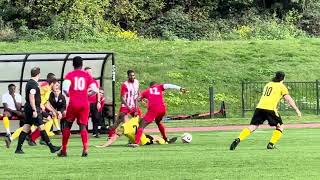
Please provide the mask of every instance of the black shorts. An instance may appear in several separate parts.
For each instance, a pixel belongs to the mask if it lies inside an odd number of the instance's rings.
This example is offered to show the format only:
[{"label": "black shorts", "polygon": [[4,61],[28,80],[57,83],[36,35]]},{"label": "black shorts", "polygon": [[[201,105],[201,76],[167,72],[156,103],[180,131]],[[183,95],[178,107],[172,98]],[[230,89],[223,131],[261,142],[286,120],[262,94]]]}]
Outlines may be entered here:
[{"label": "black shorts", "polygon": [[32,117],[33,111],[30,107],[26,107],[26,105],[24,109],[25,115],[24,124],[35,125],[35,126],[39,126],[43,124],[43,117],[41,112],[39,107],[39,110],[37,107],[37,112],[38,116],[35,118]]},{"label": "black shorts", "polygon": [[275,112],[276,111],[270,110],[268,110],[256,108],[256,109],[250,123],[250,125],[259,125],[263,124],[267,119],[269,125],[272,126],[282,125],[283,123],[281,118],[279,114],[278,117]]},{"label": "black shorts", "polygon": [[153,140],[155,139],[151,136],[146,134],[145,136],[147,136],[145,137],[149,139],[149,142],[144,145],[149,145],[154,144]]},{"label": "black shorts", "polygon": [[43,118],[47,118],[52,115],[51,112],[43,111],[42,110],[42,114],[41,112]]}]

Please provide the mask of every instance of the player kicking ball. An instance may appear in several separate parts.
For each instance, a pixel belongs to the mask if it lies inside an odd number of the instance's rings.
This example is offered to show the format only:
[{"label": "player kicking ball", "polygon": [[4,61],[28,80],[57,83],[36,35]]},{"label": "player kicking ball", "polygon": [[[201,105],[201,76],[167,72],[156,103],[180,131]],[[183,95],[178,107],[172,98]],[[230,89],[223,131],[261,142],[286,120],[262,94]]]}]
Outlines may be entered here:
[{"label": "player kicking ball", "polygon": [[170,84],[158,84],[154,81],[150,83],[149,88],[148,88],[143,92],[139,98],[139,101],[143,100],[141,99],[145,99],[148,101],[148,105],[147,112],[142,119],[141,119],[139,123],[139,127],[135,136],[135,143],[133,144],[129,144],[130,147],[138,147],[140,143],[140,139],[143,133],[144,128],[154,121],[155,121],[162,136],[165,141],[169,142],[167,138],[164,125],[162,122],[163,117],[166,113],[166,106],[164,101],[163,92],[167,89],[174,89],[179,90],[183,93],[185,93],[186,89],[176,85]]},{"label": "player kicking ball", "polygon": [[[109,138],[107,142],[105,144],[96,146],[94,146],[99,148],[106,147],[107,147],[113,144],[117,139],[123,135],[127,137],[128,138],[130,143],[135,143],[135,136],[137,129],[139,125],[139,117],[134,117],[125,123],[116,130],[116,135],[113,136]],[[159,136],[155,135],[149,135],[142,133],[140,141],[140,145],[164,144],[171,144],[176,142],[177,138],[178,137],[171,138],[168,142]]]}]

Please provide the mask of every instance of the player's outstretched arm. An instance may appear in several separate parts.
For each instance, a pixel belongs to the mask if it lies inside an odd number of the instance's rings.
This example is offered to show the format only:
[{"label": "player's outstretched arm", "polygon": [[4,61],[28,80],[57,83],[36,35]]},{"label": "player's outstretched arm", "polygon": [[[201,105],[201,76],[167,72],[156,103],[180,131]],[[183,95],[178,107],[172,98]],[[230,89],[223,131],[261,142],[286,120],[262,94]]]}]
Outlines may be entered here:
[{"label": "player's outstretched arm", "polygon": [[173,89],[178,90],[183,93],[186,93],[188,91],[186,89],[180,86],[179,86],[172,84],[164,84],[163,87],[164,85],[164,89]]},{"label": "player's outstretched arm", "polygon": [[299,109],[296,105],[294,101],[291,96],[287,94],[287,95],[284,96],[284,98],[290,105],[293,109],[295,109],[296,112],[299,117],[301,117],[301,113]]},{"label": "player's outstretched arm", "polygon": [[111,145],[117,140],[119,136],[117,135],[110,137],[107,142],[101,145],[98,145],[94,147],[101,148],[107,147]]}]

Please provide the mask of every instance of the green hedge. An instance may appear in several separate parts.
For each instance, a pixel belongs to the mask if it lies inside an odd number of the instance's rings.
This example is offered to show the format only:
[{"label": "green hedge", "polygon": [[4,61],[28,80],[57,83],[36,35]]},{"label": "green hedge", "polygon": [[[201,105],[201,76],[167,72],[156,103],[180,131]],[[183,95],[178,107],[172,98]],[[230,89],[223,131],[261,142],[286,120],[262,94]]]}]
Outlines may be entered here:
[{"label": "green hedge", "polygon": [[195,1],[185,0],[67,0],[57,0],[47,1],[35,0],[31,1],[17,0],[15,1],[0,1],[0,40],[5,40],[10,41],[18,39],[61,39],[65,40],[72,39],[88,41],[89,40],[95,40],[115,38],[130,38],[144,37],[159,38],[169,40],[181,39],[196,40],[222,40],[245,39],[286,39],[309,36],[320,36],[320,3],[315,0],[301,1],[292,0],[275,2],[261,3],[264,1],[258,0],[214,0],[210,1],[202,0]]}]

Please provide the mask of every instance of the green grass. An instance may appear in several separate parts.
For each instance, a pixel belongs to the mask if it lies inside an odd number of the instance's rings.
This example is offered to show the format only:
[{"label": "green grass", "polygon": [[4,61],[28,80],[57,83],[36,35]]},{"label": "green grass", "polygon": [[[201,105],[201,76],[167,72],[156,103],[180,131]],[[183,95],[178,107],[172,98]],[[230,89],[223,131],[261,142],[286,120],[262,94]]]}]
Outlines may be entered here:
[{"label": "green grass", "polygon": [[[91,146],[102,143],[105,139],[91,139],[90,155],[86,158],[81,158],[81,142],[79,137],[73,137],[70,142],[69,153],[67,158],[57,158],[54,154],[50,154],[47,148],[43,146],[30,147],[25,144],[24,147],[25,155],[17,155],[13,153],[14,147],[10,149],[0,148],[0,155],[1,163],[0,170],[1,174],[0,179],[16,179],[20,178],[27,179],[176,179],[288,179],[318,179],[320,174],[318,168],[320,165],[320,157],[318,141],[320,137],[319,129],[286,129],[283,137],[278,145],[278,149],[272,150],[267,150],[266,146],[272,133],[271,130],[258,130],[246,140],[242,142],[234,152],[228,150],[230,144],[234,138],[238,135],[239,131],[217,132],[206,132],[192,133],[193,137],[192,143],[188,144],[177,143],[172,145],[157,145],[140,147],[136,149],[125,147],[127,140],[123,138],[113,146],[108,148],[100,149]],[[59,143],[60,139],[53,139],[55,144]]]},{"label": "green grass", "polygon": [[262,41],[170,41],[144,40],[104,42],[73,42],[51,41],[21,42],[12,43],[0,42],[0,52],[54,52],[77,51],[113,51],[116,53],[117,75],[117,90],[119,87],[120,83],[126,79],[126,69],[135,69],[137,77],[141,83],[141,87],[145,88],[150,81],[153,80],[160,82],[172,83],[184,86],[191,91],[186,95],[182,95],[177,93],[171,92],[166,93],[166,100],[168,104],[168,110],[169,114],[189,114],[201,112],[208,112],[208,89],[213,79],[215,82],[216,99],[218,103],[225,100],[229,116],[241,116],[241,87],[240,83],[242,80],[263,81],[268,81],[276,70],[282,70],[286,72],[288,81],[294,81],[315,80],[320,77],[320,71],[318,70],[319,60],[319,55],[318,51],[320,44],[320,39],[302,39],[300,40]]},{"label": "green grass", "polygon": [[[201,119],[181,120],[173,120],[165,121],[166,128],[167,127],[200,127],[213,126],[234,125],[247,125],[251,122],[251,117],[249,118],[225,118],[205,119]],[[317,116],[304,116],[300,118],[293,116],[284,116],[282,117],[284,124],[290,124],[311,123],[319,123],[319,117]],[[149,127],[157,127],[155,123],[151,123]]]}]

